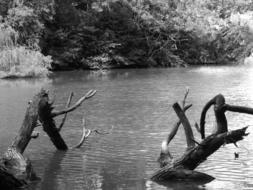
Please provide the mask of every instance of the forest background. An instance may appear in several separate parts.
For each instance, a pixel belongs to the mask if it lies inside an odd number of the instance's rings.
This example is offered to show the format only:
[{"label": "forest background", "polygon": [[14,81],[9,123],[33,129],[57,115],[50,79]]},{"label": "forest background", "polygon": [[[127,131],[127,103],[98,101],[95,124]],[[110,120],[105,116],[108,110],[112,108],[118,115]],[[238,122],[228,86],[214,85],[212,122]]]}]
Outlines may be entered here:
[{"label": "forest background", "polygon": [[253,62],[252,52],[253,44],[253,2],[249,0],[158,0],[154,1],[148,0],[39,0],[0,0],[0,71],[6,75],[18,75],[28,76],[47,75],[49,71],[80,69],[140,68],[153,67],[169,67],[195,65],[247,64]]}]

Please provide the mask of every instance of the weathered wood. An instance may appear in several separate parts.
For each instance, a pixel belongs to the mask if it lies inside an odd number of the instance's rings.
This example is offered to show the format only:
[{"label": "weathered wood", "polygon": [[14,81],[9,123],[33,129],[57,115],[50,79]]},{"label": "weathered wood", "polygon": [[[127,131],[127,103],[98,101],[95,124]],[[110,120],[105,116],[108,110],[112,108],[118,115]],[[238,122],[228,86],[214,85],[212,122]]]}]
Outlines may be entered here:
[{"label": "weathered wood", "polygon": [[[244,136],[249,135],[246,132],[247,127],[229,132],[227,132],[227,120],[225,114],[226,111],[232,111],[236,112],[243,113],[253,114],[253,109],[245,107],[239,106],[232,106],[225,103],[225,99],[223,95],[219,94],[205,104],[201,114],[200,125],[200,129],[201,135],[204,139],[200,144],[194,140],[192,130],[190,124],[185,115],[183,110],[182,110],[177,102],[172,106],[183,124],[187,141],[187,146],[189,146],[190,140],[192,144],[181,157],[175,161],[167,162],[165,166],[159,170],[153,175],[151,179],[155,181],[159,181],[179,179],[186,179],[191,178],[191,175],[196,175],[193,171],[197,166],[205,160],[212,154],[219,149],[222,145],[230,143],[236,144],[236,142],[242,140]],[[214,104],[214,110],[217,126],[216,131],[211,135],[205,138],[205,117],[208,110]],[[178,125],[176,129],[173,128],[172,133],[172,138],[174,137],[177,131]],[[194,148],[193,143],[198,145]],[[197,123],[196,128],[198,129]],[[205,174],[202,175],[205,176]]]},{"label": "weathered wood", "polygon": [[5,190],[17,190],[17,189],[25,186],[26,185],[25,181],[20,180],[15,177],[11,174],[4,168],[0,166],[0,189]]},{"label": "weathered wood", "polygon": [[40,99],[42,98],[45,92],[43,89],[42,91],[35,95],[31,101],[30,101],[21,127],[11,146],[11,147],[15,149],[22,154],[27,146],[31,139],[31,136],[34,129],[37,125],[38,113],[38,107]]},{"label": "weathered wood", "polygon": [[25,158],[22,154],[25,150],[32,137],[32,134],[34,129],[37,125],[38,113],[38,105],[40,100],[43,96],[45,92],[44,89],[37,94],[33,97],[33,98],[29,103],[22,125],[19,131],[12,144],[4,154],[2,158],[1,157],[0,165],[4,168],[5,168],[7,172],[15,178],[19,180],[32,180],[36,178],[36,176],[34,172],[33,171],[31,163],[30,164],[29,159]]},{"label": "weathered wood", "polygon": [[55,122],[51,115],[51,112],[53,109],[52,105],[49,103],[49,99],[48,94],[44,94],[44,96],[40,99],[38,113],[39,117],[39,121],[40,121],[43,127],[43,130],[47,133],[50,138],[50,139],[58,150],[67,150],[68,148],[65,142],[61,136],[55,124]]},{"label": "weathered wood", "polygon": [[[67,116],[67,113],[69,112],[65,113],[63,119],[62,117],[62,121],[58,128],[58,131],[62,131],[61,130],[66,120]],[[70,105],[72,100],[72,99],[74,95],[74,94],[75,93],[71,92],[68,99],[66,106],[67,109]]]},{"label": "weathered wood", "polygon": [[227,122],[227,120],[225,114],[226,111],[238,112],[239,113],[253,114],[253,108],[245,107],[241,106],[237,106],[226,104],[224,96],[221,94],[219,94],[217,95],[209,101],[207,103],[204,107],[201,113],[200,122],[200,126],[201,136],[203,140],[205,137],[205,120],[206,114],[209,108],[213,105],[214,105],[214,112],[216,120],[216,129],[214,132],[214,134],[218,134],[223,133],[228,131]]},{"label": "weathered wood", "polygon": [[[84,100],[89,98],[93,96],[96,91],[92,90],[90,91],[73,106],[68,108],[72,97],[72,93],[67,103],[67,107],[65,110],[52,113],[53,108],[52,103],[49,103],[49,99],[48,94],[45,90],[41,90],[40,92],[33,97],[32,101],[30,101],[21,127],[11,146],[8,149],[0,160],[0,177],[4,175],[3,179],[0,178],[0,184],[0,188],[11,187],[7,189],[15,188],[22,184],[24,184],[23,181],[32,180],[38,179],[34,172],[30,161],[22,155],[31,139],[36,137],[39,135],[34,135],[34,128],[38,127],[38,118],[45,132],[46,132],[57,149],[62,150],[67,150],[67,146],[59,132],[60,130],[57,128],[53,117],[63,114],[65,115],[61,124],[60,129],[63,125],[66,119],[66,113],[74,110],[81,105]],[[1,182],[4,178],[6,182]]]},{"label": "weathered wood", "polygon": [[96,92],[95,90],[90,90],[86,95],[82,97],[72,106],[63,110],[57,111],[53,111],[51,114],[51,116],[52,118],[66,113],[73,111],[82,104],[85,100],[90,98],[94,96]]},{"label": "weathered wood", "polygon": [[175,111],[181,122],[184,128],[186,138],[187,146],[189,149],[195,146],[194,138],[190,123],[189,122],[189,121],[185,115],[184,111],[183,111],[178,103],[174,103],[176,104],[173,104],[174,111]]},{"label": "weathered wood", "polygon": [[217,134],[221,133],[226,132],[228,131],[227,124],[227,120],[225,114],[226,109],[225,108],[224,106],[226,105],[224,96],[221,94],[219,94],[216,96],[207,103],[204,107],[201,114],[200,122],[200,126],[201,136],[203,140],[205,137],[205,119],[206,113],[211,106],[214,105],[214,110],[216,121],[216,129],[214,133]]},{"label": "weathered wood", "polygon": [[238,112],[240,113],[253,114],[253,108],[245,107],[241,106],[237,106],[231,105],[226,104],[224,107],[225,107],[226,111]]},{"label": "weathered wood", "polygon": [[[172,139],[173,139],[176,134],[181,123],[181,122],[180,118],[173,126],[171,131],[168,136],[167,139],[162,142],[162,145],[160,154],[157,160],[160,165],[160,167],[163,167],[173,161],[173,157],[169,151],[169,144]],[[183,112],[186,112],[192,105],[193,104],[186,105],[186,100],[189,93],[189,89],[187,89],[182,102]]]},{"label": "weathered wood", "polygon": [[151,178],[152,180],[157,181],[170,180],[171,178],[171,171],[175,172],[175,169],[180,169],[193,170],[201,163],[206,160],[206,158],[212,154],[217,150],[224,144],[235,143],[243,139],[243,137],[248,135],[246,132],[247,127],[240,129],[229,132],[227,132],[220,134],[214,134],[204,139],[201,143],[185,153],[182,157],[175,161],[172,165],[168,165],[162,168],[155,173]]}]

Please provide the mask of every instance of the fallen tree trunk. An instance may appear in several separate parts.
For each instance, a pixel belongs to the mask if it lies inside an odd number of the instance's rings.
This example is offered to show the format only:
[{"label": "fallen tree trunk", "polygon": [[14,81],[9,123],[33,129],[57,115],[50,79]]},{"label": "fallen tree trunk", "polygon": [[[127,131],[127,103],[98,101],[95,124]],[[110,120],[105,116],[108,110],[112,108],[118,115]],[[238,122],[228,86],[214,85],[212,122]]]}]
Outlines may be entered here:
[{"label": "fallen tree trunk", "polygon": [[[227,132],[227,122],[224,109],[228,110],[235,111],[243,113],[252,113],[252,109],[250,108],[235,106],[231,106],[225,103],[225,98],[221,95],[217,95],[216,97],[207,103],[202,112],[201,117],[201,123],[202,127],[201,134],[203,138],[204,134],[203,126],[204,126],[205,115],[207,111],[211,105],[215,104],[215,113],[217,124],[220,129],[216,130],[214,134],[212,134],[206,138],[200,143],[196,142],[193,135],[191,126],[189,123],[187,118],[184,113],[184,109],[182,110],[178,103],[174,103],[173,107],[184,127],[186,137],[187,147],[186,152],[178,159],[174,161],[168,162],[163,162],[168,164],[164,166],[160,161],[160,165],[163,167],[152,175],[151,179],[158,182],[166,181],[171,180],[186,179],[190,179],[198,176],[198,178],[204,177],[206,179],[207,175],[199,172],[193,171],[198,165],[204,161],[212,154],[219,149],[222,145],[232,143],[237,144],[235,143],[241,140],[249,134],[246,131],[247,127],[240,129]],[[173,138],[175,135],[175,129],[173,128],[171,133],[173,133]]]},{"label": "fallen tree trunk", "polygon": [[1,167],[0,168],[0,189],[1,189],[15,190],[22,187],[26,185],[25,181],[20,180],[18,179],[8,172],[7,172],[5,168]]},{"label": "fallen tree trunk", "polygon": [[214,153],[217,150],[224,144],[235,143],[243,139],[243,137],[248,135],[246,132],[247,127],[244,127],[244,128],[236,130],[230,132],[226,132],[221,134],[215,134],[208,137],[202,141],[199,145],[185,153],[182,157],[175,161],[172,165],[168,165],[162,168],[155,173],[151,178],[152,180],[157,181],[161,181],[166,180],[175,179],[174,175],[176,174],[170,173],[175,171],[175,169],[180,169],[193,170],[201,163],[207,159],[207,157]]},{"label": "fallen tree trunk", "polygon": [[[25,150],[31,139],[37,137],[33,135],[33,133],[35,128],[39,126],[37,121],[39,119],[44,130],[48,135],[55,146],[59,150],[67,150],[68,148],[66,144],[60,134],[60,131],[65,121],[67,113],[73,111],[82,104],[84,100],[92,97],[95,93],[97,92],[93,90],[89,91],[86,95],[79,99],[75,105],[69,108],[69,107],[61,111],[53,111],[52,103],[49,102],[48,92],[42,90],[37,94],[33,98],[29,103],[25,116],[24,120],[20,129],[11,146],[9,147],[0,160],[0,176],[2,176],[0,181],[0,189],[6,189],[7,186],[9,189],[16,188],[25,184],[25,181],[29,181],[37,179],[37,178],[33,169],[30,161],[22,155]],[[53,117],[65,114],[62,122],[59,128],[57,128]],[[69,106],[71,99],[73,95],[72,94],[68,101],[67,106]]]}]

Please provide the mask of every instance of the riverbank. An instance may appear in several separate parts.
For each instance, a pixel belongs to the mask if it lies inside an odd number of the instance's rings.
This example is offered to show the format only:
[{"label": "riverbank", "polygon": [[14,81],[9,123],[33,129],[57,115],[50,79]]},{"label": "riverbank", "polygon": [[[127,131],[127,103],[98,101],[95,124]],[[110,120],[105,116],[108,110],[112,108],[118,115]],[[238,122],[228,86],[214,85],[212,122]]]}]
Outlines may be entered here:
[{"label": "riverbank", "polygon": [[244,59],[250,56],[253,45],[251,21],[253,17],[250,10],[253,5],[249,0],[241,2],[219,1],[213,2],[196,0],[191,2],[167,1],[162,0],[154,2],[148,1],[128,1],[122,0],[93,2],[81,0],[68,0],[64,1],[54,0],[45,0],[38,2],[34,1],[14,3],[10,5],[7,0],[1,11],[4,23],[10,26],[19,34],[15,46],[24,46],[28,49],[40,52],[47,58],[34,59],[38,64],[49,68],[53,71],[80,69],[89,69],[94,70],[103,69],[126,68],[173,67],[184,67],[188,65],[211,65],[240,64],[244,63]]}]

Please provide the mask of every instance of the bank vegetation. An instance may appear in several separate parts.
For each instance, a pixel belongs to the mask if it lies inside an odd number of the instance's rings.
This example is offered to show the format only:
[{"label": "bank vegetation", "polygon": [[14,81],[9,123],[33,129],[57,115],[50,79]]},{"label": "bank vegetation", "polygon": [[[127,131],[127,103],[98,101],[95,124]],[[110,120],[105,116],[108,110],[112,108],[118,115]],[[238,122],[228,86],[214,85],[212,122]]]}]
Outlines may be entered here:
[{"label": "bank vegetation", "polygon": [[25,75],[48,75],[48,70],[91,69],[130,68],[165,67],[211,64],[219,65],[224,64],[242,64],[252,62],[251,52],[253,45],[252,31],[253,11],[253,3],[249,0],[240,0],[236,1],[226,0],[218,0],[214,1],[208,0],[160,0],[156,1],[146,0],[67,0],[63,1],[57,0],[44,0],[40,1],[28,0],[15,0],[11,1],[3,0],[0,4],[0,64],[1,70],[9,75],[19,72]]}]

